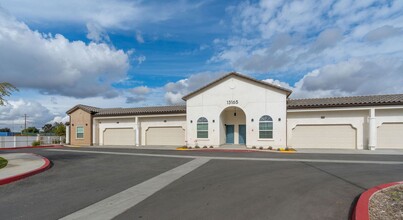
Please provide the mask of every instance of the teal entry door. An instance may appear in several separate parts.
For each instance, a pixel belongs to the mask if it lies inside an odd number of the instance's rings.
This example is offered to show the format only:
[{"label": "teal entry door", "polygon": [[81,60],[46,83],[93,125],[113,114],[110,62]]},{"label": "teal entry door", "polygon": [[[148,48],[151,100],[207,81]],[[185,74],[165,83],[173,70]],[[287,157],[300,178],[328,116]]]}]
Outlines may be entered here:
[{"label": "teal entry door", "polygon": [[246,144],[246,125],[239,125],[239,144]]},{"label": "teal entry door", "polygon": [[225,125],[226,127],[226,144],[234,144],[234,125]]}]

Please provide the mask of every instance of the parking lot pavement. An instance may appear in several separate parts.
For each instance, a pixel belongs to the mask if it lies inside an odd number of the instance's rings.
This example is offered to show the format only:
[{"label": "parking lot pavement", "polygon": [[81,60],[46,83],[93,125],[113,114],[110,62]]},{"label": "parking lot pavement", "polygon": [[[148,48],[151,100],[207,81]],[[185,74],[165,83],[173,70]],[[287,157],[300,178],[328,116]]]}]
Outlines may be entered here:
[{"label": "parking lot pavement", "polygon": [[384,181],[403,179],[403,166],[383,166],[375,165],[365,166],[354,164],[322,164],[291,162],[286,163],[274,162],[227,161],[213,160],[204,166],[165,188],[131,209],[120,215],[117,219],[178,219],[348,219],[350,209],[355,198],[366,188]]},{"label": "parking lot pavement", "polygon": [[[147,196],[136,205],[118,213],[117,219],[347,219],[354,199],[364,190],[380,183],[403,180],[403,164],[392,165],[371,163],[347,163],[283,161],[236,160],[211,159],[209,161]],[[90,152],[37,150],[31,150],[52,160],[54,164],[50,170],[32,177],[0,188],[0,219],[28,218],[33,219],[57,219],[79,211],[116,195],[125,190],[132,189],[173,170],[201,156],[208,156],[212,158],[230,157],[251,158],[299,158],[294,155],[285,155],[261,153],[222,153],[163,151],[169,157],[133,155],[129,153],[163,154],[161,151],[122,150],[102,149],[101,153]],[[365,161],[377,160],[382,161],[397,161],[400,157],[396,156],[374,155],[362,156],[358,155],[343,155],[350,159]],[[331,160],[345,157],[337,155],[315,155],[303,154],[303,158],[325,158]],[[187,158],[172,157],[172,155],[187,156]],[[107,152],[117,152],[126,154],[107,154]]]},{"label": "parking lot pavement", "polygon": [[24,150],[27,152],[33,152],[46,157],[52,161],[53,165],[49,170],[31,177],[6,185],[0,186],[0,219],[58,219],[78,210],[147,180],[166,171],[181,165],[189,161],[188,159],[179,159],[151,158],[128,156],[100,155],[81,154],[66,152],[53,152],[42,150]]},{"label": "parking lot pavement", "polygon": [[78,148],[63,148],[66,149],[80,151],[110,152],[121,153],[135,153],[173,155],[194,156],[211,156],[215,157],[219,156],[230,157],[242,157],[265,158],[289,158],[312,159],[321,159],[344,160],[365,160],[398,161],[403,161],[403,155],[392,155],[370,154],[369,155],[356,153],[352,154],[338,154],[334,153],[330,154],[320,153],[288,153],[266,152],[265,151],[259,152],[249,152],[245,153],[231,152],[221,152],[199,151],[188,151],[166,150],[157,150],[117,148],[103,148],[83,147]]}]

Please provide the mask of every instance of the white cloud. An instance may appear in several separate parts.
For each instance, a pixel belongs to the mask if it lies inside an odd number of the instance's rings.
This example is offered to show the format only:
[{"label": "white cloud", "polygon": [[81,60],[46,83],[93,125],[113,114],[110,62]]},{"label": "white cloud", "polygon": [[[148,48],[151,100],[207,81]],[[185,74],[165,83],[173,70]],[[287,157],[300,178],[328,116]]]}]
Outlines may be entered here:
[{"label": "white cloud", "polygon": [[136,33],[136,37],[135,37],[137,42],[141,44],[143,44],[145,42],[143,37],[141,33],[142,32],[137,31]]},{"label": "white cloud", "polygon": [[189,11],[200,7],[203,3],[190,3],[186,1],[173,2],[169,1],[160,1],[152,2],[137,0],[130,1],[124,0],[69,0],[47,1],[49,0],[37,0],[33,1],[27,0],[2,0],[1,4],[20,19],[34,23],[58,24],[62,23],[81,24],[94,23],[104,28],[128,29],[137,27],[145,23],[155,23],[168,20],[181,13],[189,12]]},{"label": "white cloud", "polygon": [[152,91],[149,87],[145,86],[139,86],[134,88],[129,90],[129,91],[131,94],[126,99],[126,103],[134,103],[143,102],[147,100],[147,95],[151,93]]},{"label": "white cloud", "polygon": [[220,76],[221,76],[227,72],[202,72],[200,73],[196,73],[191,75],[187,78],[179,80],[176,82],[170,82],[165,85],[165,101],[170,105],[184,104],[182,97],[198,89],[215,80]]},{"label": "white cloud", "polygon": [[66,116],[56,116],[50,121],[45,124],[63,123],[64,125],[64,123],[69,122],[70,119],[68,115],[64,115]]},{"label": "white cloud", "polygon": [[335,64],[330,64],[318,69],[316,69],[308,73],[293,86],[289,86],[287,83],[276,80],[270,79],[264,81],[276,84],[293,90],[291,98],[315,98],[341,96],[364,95],[389,94],[394,94],[403,93],[403,78],[401,74],[403,70],[403,65],[401,60],[387,60],[379,58],[381,59],[375,61],[371,60],[361,60],[353,59]]},{"label": "white cloud", "polygon": [[0,106],[0,127],[8,127],[15,131],[21,131],[24,127],[25,120],[24,117],[25,113],[27,116],[27,127],[34,126],[38,128],[42,127],[46,122],[48,122],[54,118],[54,115],[50,113],[49,109],[48,109],[38,102],[34,101],[25,101],[21,99],[20,100],[14,101],[10,100],[6,106]]},{"label": "white cloud", "polygon": [[376,59],[380,57],[391,59],[403,56],[403,47],[399,40],[403,37],[403,14],[401,14],[403,7],[402,1],[383,2],[367,1],[316,1],[312,0],[286,1],[261,0],[257,3],[246,1],[227,9],[232,18],[233,31],[227,39],[215,39],[214,42],[217,52],[209,61],[220,63],[225,67],[229,67],[241,72],[250,73],[270,73],[278,75],[287,74],[294,74],[318,69],[325,65],[333,64],[354,58],[359,59],[367,58]]},{"label": "white cloud", "polygon": [[151,89],[149,87],[145,86],[140,86],[136,87],[130,90],[133,94],[141,95],[145,95],[151,92]]},{"label": "white cloud", "polygon": [[44,94],[57,94],[61,95],[81,98],[95,96],[116,97],[117,93],[110,87],[111,83],[126,77],[129,66],[129,59],[128,54],[121,50],[117,50],[103,43],[96,43],[92,42],[87,44],[81,41],[70,41],[60,34],[53,36],[49,34],[43,34],[32,30],[25,24],[17,20],[0,9],[0,76],[3,81],[9,82],[20,88],[32,88],[37,89]]},{"label": "white cloud", "polygon": [[142,55],[139,56],[134,59],[139,63],[137,64],[142,64],[145,60],[146,62],[146,56]]},{"label": "white cloud", "polygon": [[403,33],[403,29],[401,28],[396,28],[392,26],[388,25],[384,25],[384,26],[377,28],[376,29],[369,32],[365,35],[365,39],[369,41],[377,41],[381,40],[395,36],[401,35]]},{"label": "white cloud", "polygon": [[96,24],[92,23],[87,23],[86,25],[88,32],[86,36],[87,36],[87,38],[97,43],[104,42],[110,42],[110,40],[109,36],[104,29],[100,26]]}]

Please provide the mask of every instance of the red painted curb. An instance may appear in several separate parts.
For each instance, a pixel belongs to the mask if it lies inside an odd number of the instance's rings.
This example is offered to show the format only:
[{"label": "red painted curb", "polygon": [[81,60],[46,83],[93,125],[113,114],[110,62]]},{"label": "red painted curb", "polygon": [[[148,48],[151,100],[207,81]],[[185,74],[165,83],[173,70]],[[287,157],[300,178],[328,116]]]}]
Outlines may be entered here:
[{"label": "red painted curb", "polygon": [[22,149],[37,148],[60,148],[64,146],[61,145],[46,145],[42,146],[28,146],[20,147],[4,148],[0,148],[0,150],[11,150]]},{"label": "red painted curb", "polygon": [[34,175],[44,171],[50,168],[51,162],[46,158],[36,154],[32,154],[42,158],[45,162],[45,164],[38,168],[27,172],[10,177],[2,179],[0,179],[0,185],[8,184],[9,183],[14,182],[21,179]]},{"label": "red painted curb", "polygon": [[402,182],[395,182],[383,184],[373,187],[362,193],[358,200],[354,209],[353,212],[351,219],[354,220],[369,220],[369,203],[372,196],[377,192],[381,190],[395,185],[402,184],[403,184],[403,180]]}]

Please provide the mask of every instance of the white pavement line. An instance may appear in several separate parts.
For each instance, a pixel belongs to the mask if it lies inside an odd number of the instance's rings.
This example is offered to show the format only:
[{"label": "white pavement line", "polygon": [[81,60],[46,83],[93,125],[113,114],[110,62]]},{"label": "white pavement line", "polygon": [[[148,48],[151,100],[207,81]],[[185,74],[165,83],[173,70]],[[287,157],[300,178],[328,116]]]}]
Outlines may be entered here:
[{"label": "white pavement line", "polygon": [[139,184],[121,192],[76,212],[60,219],[65,220],[81,219],[90,220],[94,219],[101,220],[111,219],[115,217],[129,209],[147,198],[171,183],[201,166],[209,161],[209,159],[202,158],[198,158],[159,175]]},{"label": "white pavement line", "polygon": [[43,149],[49,151],[59,151],[61,152],[66,151],[66,152],[85,153],[99,154],[116,155],[140,156],[157,157],[180,158],[186,158],[190,159],[203,158],[213,160],[235,160],[258,161],[262,161],[285,162],[305,162],[328,163],[333,163],[354,164],[374,164],[397,165],[403,165],[403,161],[391,161],[371,160],[373,161],[365,160],[342,160],[320,159],[308,159],[286,158],[262,158],[240,157],[222,157],[200,156],[180,155],[158,154],[134,153],[117,152],[99,151],[72,150],[54,149]]}]

